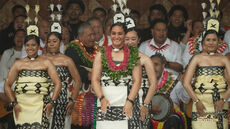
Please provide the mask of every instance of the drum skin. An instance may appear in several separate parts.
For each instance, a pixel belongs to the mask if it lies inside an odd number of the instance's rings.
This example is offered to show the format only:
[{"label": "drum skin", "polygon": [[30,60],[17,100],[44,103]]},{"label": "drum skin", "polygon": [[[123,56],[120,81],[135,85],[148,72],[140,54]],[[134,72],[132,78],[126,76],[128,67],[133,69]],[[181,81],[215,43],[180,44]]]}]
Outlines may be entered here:
[{"label": "drum skin", "polygon": [[165,121],[173,112],[173,103],[170,97],[164,94],[157,94],[153,96],[152,99],[152,106],[157,105],[161,111],[159,113],[153,114],[151,112],[151,119],[157,121]]}]

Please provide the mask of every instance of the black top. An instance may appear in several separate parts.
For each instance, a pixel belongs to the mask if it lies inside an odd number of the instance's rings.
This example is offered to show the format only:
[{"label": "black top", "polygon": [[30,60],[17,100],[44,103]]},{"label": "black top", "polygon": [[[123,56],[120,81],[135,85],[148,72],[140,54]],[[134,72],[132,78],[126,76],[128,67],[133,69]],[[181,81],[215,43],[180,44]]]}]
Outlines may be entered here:
[{"label": "black top", "polygon": [[169,25],[168,28],[168,38],[178,43],[180,43],[180,42],[183,38],[186,32],[186,29],[183,24],[182,26],[176,28],[176,27],[171,26],[173,25]]},{"label": "black top", "polygon": [[151,28],[148,28],[140,30],[141,34],[140,32],[141,36],[141,38],[140,43],[141,43],[147,40],[152,39],[152,37]]},{"label": "black top", "polygon": [[81,21],[79,21],[79,22],[75,24],[70,24],[69,22],[69,25],[71,29],[70,37],[70,41],[71,41],[77,38],[78,34],[78,30],[81,24],[85,22]]},{"label": "black top", "polygon": [[[91,67],[87,65],[89,64],[83,63],[83,62],[75,49],[71,47],[68,47],[65,52],[65,55],[69,56],[74,61],[76,68],[77,68],[80,75],[81,79],[83,83],[90,83],[90,81],[88,79],[88,71],[84,68],[80,66]],[[85,47],[87,52],[91,54],[92,52],[93,54],[94,49],[93,47]]]},{"label": "black top", "polygon": [[12,22],[9,26],[0,32],[0,47],[1,45],[0,50],[0,55],[2,55],[5,50],[13,47],[14,44],[13,41],[15,29],[14,31],[13,23]]}]

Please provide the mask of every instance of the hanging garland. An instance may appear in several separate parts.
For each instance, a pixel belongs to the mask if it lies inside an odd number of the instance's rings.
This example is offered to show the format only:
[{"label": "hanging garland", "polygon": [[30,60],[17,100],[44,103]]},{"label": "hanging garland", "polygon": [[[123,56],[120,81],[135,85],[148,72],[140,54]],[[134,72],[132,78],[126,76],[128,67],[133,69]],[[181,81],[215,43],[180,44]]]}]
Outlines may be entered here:
[{"label": "hanging garland", "polygon": [[75,40],[68,44],[68,47],[70,47],[74,48],[77,52],[79,56],[80,57],[82,62],[86,64],[88,64],[88,66],[92,67],[93,63],[93,60],[96,54],[99,49],[100,48],[96,45],[95,44],[93,48],[94,50],[92,54],[90,54],[88,53],[85,48],[83,44],[83,43],[78,40]]},{"label": "hanging garland", "polygon": [[189,39],[189,50],[190,48],[189,52],[191,55],[196,54],[198,54],[200,52],[199,47],[199,43],[201,42],[198,41],[201,35],[202,34],[195,36]]},{"label": "hanging garland", "polygon": [[[164,70],[163,76],[161,82],[162,82],[164,83],[160,83],[157,87],[160,89],[157,89],[156,94],[158,93],[162,93],[166,94],[172,86],[173,82],[174,82],[173,78],[173,74],[171,72],[165,71]],[[166,80],[167,78],[167,82]]]},{"label": "hanging garland", "polygon": [[112,46],[110,45],[111,46],[103,47],[101,51],[102,55],[102,61],[103,69],[105,73],[105,76],[110,77],[111,80],[118,80],[122,77],[128,77],[126,76],[131,75],[132,70],[134,66],[139,65],[138,60],[139,60],[138,53],[138,49],[134,47],[129,46],[128,48],[125,44],[123,48],[124,54],[124,60],[123,60],[121,65],[117,66],[114,63],[111,56],[112,52]]}]

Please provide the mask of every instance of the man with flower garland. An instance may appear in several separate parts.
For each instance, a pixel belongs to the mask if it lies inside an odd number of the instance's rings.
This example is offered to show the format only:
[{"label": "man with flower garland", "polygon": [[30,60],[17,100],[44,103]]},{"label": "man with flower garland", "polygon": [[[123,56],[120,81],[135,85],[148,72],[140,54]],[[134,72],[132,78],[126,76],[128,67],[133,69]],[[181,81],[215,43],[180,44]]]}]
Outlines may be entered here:
[{"label": "man with flower garland", "polygon": [[[155,70],[158,82],[158,84],[156,90],[156,94],[159,93],[166,93],[170,94],[170,97],[173,103],[174,107],[173,112],[166,120],[162,122],[150,120],[152,121],[152,125],[151,129],[163,129],[161,128],[168,129],[179,129],[184,128],[182,129],[187,129],[186,117],[185,117],[184,113],[179,110],[179,108],[180,102],[187,103],[189,102],[190,98],[185,90],[182,85],[180,81],[178,81],[178,82],[175,86],[170,93],[170,86],[172,86],[174,82],[177,78],[174,74],[165,70],[164,57],[160,54],[158,53],[150,57],[154,65]],[[152,105],[152,113],[157,113],[161,112],[161,109],[157,106],[159,105]]]},{"label": "man with flower garland", "polygon": [[[82,80],[83,85],[82,90],[85,93],[80,93],[78,97],[76,105],[77,111],[72,114],[73,116],[72,121],[74,125],[72,125],[72,129],[91,129],[90,124],[85,124],[83,120],[82,122],[82,118],[85,116],[79,115],[76,114],[82,114],[83,106],[83,102],[85,102],[84,98],[86,98],[85,94],[86,92],[90,93],[89,92],[88,90],[92,88],[89,86],[91,78],[91,73],[89,69],[92,68],[93,61],[94,57],[98,50],[98,48],[96,44],[95,43],[95,34],[93,30],[93,27],[88,23],[82,23],[78,30],[78,39],[76,39],[72,41],[68,44],[68,48],[66,50],[65,54],[71,58],[74,62],[79,72],[80,76]],[[92,96],[91,92],[90,95]]]}]

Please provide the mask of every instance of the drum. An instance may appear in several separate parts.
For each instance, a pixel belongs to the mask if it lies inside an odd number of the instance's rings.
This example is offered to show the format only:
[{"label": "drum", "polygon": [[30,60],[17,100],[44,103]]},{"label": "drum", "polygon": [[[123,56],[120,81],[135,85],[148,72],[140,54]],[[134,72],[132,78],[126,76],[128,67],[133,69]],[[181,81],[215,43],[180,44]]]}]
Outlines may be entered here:
[{"label": "drum", "polygon": [[173,103],[170,97],[164,94],[157,94],[153,96],[152,101],[152,106],[157,105],[159,107],[160,111],[159,113],[154,113],[156,114],[151,113],[151,119],[157,121],[165,121],[173,112]]}]

